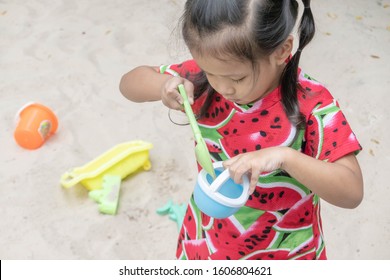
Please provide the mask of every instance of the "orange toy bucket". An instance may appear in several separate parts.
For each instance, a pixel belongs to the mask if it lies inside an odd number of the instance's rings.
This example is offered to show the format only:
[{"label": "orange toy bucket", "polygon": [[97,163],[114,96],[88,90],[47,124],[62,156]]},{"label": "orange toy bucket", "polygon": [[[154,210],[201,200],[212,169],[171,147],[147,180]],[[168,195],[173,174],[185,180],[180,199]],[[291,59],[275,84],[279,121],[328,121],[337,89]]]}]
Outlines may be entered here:
[{"label": "orange toy bucket", "polygon": [[58,121],[56,116],[51,109],[41,104],[35,103],[29,103],[20,110],[18,114],[19,119],[18,123],[14,132],[14,138],[17,143],[22,147],[28,149],[36,149],[42,146],[43,144],[49,137],[55,133],[58,127]]}]

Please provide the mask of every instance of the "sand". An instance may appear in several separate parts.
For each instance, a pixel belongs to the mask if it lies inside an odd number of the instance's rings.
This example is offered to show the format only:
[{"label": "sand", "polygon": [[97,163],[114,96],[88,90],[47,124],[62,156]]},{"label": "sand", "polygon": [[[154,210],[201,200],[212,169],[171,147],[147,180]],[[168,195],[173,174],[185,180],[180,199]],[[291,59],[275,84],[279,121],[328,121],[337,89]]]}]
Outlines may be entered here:
[{"label": "sand", "polygon": [[[155,65],[178,62],[189,57],[175,29],[185,0],[132,1],[44,0],[2,0],[0,4],[0,167],[0,259],[142,259],[174,259],[178,231],[176,223],[167,216],[159,216],[155,211],[171,200],[176,204],[186,203],[194,186],[196,173],[191,128],[174,125],[168,118],[168,111],[161,102],[136,104],[126,100],[120,93],[118,87],[121,76],[134,67],[143,64]],[[358,157],[364,174],[365,199],[356,210],[341,209],[323,202],[323,217],[324,229],[329,259],[390,259],[390,188],[386,176],[390,165],[388,120],[390,116],[387,104],[390,100],[389,87],[390,1],[344,0],[314,1],[313,8],[318,26],[316,40],[303,52],[302,67],[313,76],[325,84],[339,101],[346,116],[364,148]],[[79,184],[67,190],[60,186],[60,176],[70,168],[82,166],[118,144],[141,139],[154,145],[150,152],[151,170],[135,173],[122,181],[117,215],[99,214],[98,204],[88,197],[88,191]],[[41,148],[32,151],[21,148],[14,142],[15,116],[19,109],[30,100],[51,107],[59,119],[59,130]]]}]

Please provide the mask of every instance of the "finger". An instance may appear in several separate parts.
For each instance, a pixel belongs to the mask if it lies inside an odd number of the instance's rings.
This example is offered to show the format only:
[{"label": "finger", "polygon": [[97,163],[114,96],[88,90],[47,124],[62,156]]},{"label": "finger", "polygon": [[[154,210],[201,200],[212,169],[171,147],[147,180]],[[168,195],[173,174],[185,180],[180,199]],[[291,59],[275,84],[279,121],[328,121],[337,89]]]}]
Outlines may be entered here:
[{"label": "finger", "polygon": [[225,160],[225,162],[224,160],[222,164],[224,168],[225,169],[229,169],[229,168],[231,165],[231,161],[229,160]]},{"label": "finger", "polygon": [[250,184],[250,193],[251,195],[254,191],[257,184],[257,178],[251,177]]},{"label": "finger", "polygon": [[163,104],[172,109],[178,110],[182,110],[182,104],[183,102],[180,93],[175,89],[170,89],[166,91],[166,93],[162,98]]},{"label": "finger", "polygon": [[192,105],[194,102],[194,87],[193,83],[188,80],[184,80],[183,84],[187,94],[189,102]]},{"label": "finger", "polygon": [[251,185],[248,191],[248,195],[250,195],[254,193],[255,189],[256,186],[254,186],[252,187]]},{"label": "finger", "polygon": [[242,184],[242,178],[244,174],[248,171],[249,171],[245,164],[241,161],[237,160],[229,167],[230,172],[232,173],[231,175],[234,181],[238,184]]},{"label": "finger", "polygon": [[234,163],[240,159],[240,155],[239,155],[237,156],[236,156],[232,158],[228,159],[224,161],[223,160],[223,165],[225,169],[227,169],[231,167]]},{"label": "finger", "polygon": [[177,104],[181,105],[180,106],[181,108],[184,102],[183,99],[181,95],[177,89],[173,89],[172,92],[172,96],[173,94],[175,101],[176,99]]},{"label": "finger", "polygon": [[176,110],[183,110],[183,106],[180,104],[175,100],[168,99],[167,101],[167,99],[163,99],[162,101],[165,106],[171,109]]},{"label": "finger", "polygon": [[178,111],[183,111],[184,109],[183,105],[180,104],[176,102],[177,103],[172,104],[171,108]]},{"label": "finger", "polygon": [[250,193],[253,193],[257,185],[260,174],[260,172],[261,171],[252,169],[252,171],[250,175]]}]

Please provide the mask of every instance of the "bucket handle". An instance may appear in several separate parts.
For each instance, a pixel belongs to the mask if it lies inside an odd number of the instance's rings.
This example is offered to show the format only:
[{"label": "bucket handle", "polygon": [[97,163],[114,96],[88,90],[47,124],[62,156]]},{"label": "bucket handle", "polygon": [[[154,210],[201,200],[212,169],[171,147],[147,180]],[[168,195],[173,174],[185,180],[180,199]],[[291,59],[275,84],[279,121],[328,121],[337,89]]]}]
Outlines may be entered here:
[{"label": "bucket handle", "polygon": [[[238,203],[239,204],[244,204],[247,199],[249,195],[249,179],[247,174],[244,174],[242,178],[243,183],[242,181],[243,190],[240,196],[241,197],[239,197],[235,199],[229,198],[219,193],[218,191],[225,182],[229,179],[230,179],[230,173],[228,169],[225,169],[222,173],[217,176],[217,177],[211,184],[208,188],[208,192],[209,191],[214,194],[214,195],[219,201],[224,203],[226,205],[232,207],[236,207]],[[214,169],[223,169],[223,165],[221,161],[217,162],[214,162],[213,165]]]}]

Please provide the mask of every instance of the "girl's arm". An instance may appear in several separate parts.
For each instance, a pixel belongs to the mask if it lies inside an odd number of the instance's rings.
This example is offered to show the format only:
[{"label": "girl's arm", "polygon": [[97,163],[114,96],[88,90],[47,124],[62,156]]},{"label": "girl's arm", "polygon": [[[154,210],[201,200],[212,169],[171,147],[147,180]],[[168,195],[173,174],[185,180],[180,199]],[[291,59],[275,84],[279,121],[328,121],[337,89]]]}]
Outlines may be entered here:
[{"label": "girl's arm", "polygon": [[193,93],[194,87],[192,83],[188,80],[179,76],[173,76],[165,74],[161,74],[159,71],[159,67],[147,66],[140,66],[127,73],[121,78],[120,85],[120,92],[128,99],[135,102],[141,102],[162,100],[163,104],[169,108],[178,110],[182,110],[182,98],[178,90],[178,85],[183,84],[188,95],[188,98],[191,104],[193,103]]},{"label": "girl's arm", "polygon": [[281,168],[290,174],[294,178],[309,188],[323,199],[334,205],[345,208],[355,208],[360,204],[363,198],[363,180],[361,170],[357,160],[354,154],[349,154],[331,163],[318,160],[292,149],[287,150],[284,161]]},{"label": "girl's arm", "polygon": [[121,79],[119,88],[124,97],[132,101],[137,102],[141,102],[161,100],[161,90],[166,81],[170,79],[171,76],[158,73],[160,68],[151,66],[139,66],[124,75]]},{"label": "girl's arm", "polygon": [[323,199],[332,204],[344,208],[354,208],[358,206],[362,200],[363,196],[363,181],[360,167],[354,154],[347,155],[333,162],[325,162],[311,157],[293,149],[286,147],[274,147],[250,153],[239,155],[224,162],[224,167],[229,168],[232,178],[240,184],[242,175],[248,171],[251,175],[251,191],[253,192],[259,176],[261,173],[281,169],[285,170],[289,175],[297,180]]}]

